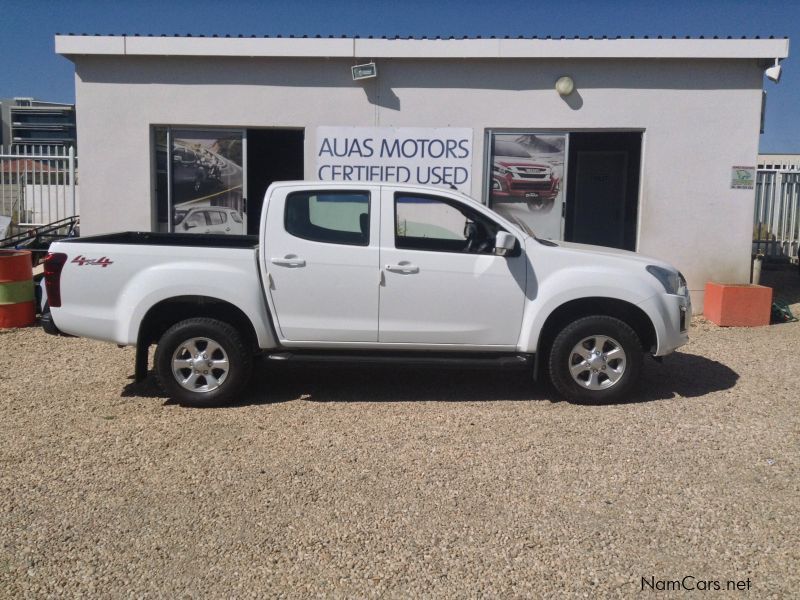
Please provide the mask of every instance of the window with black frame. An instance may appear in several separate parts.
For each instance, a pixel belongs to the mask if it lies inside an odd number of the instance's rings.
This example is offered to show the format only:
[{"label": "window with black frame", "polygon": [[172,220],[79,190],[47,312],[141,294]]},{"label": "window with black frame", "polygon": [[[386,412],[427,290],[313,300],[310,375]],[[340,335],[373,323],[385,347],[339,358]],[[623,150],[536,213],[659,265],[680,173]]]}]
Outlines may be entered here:
[{"label": "window with black frame", "polygon": [[370,218],[369,193],[357,191],[309,191],[290,193],[286,200],[284,221],[286,231],[299,238],[326,243],[367,246],[370,238]]},{"label": "window with black frame", "polygon": [[435,196],[397,193],[395,197],[395,247],[401,249],[477,254],[493,254],[496,233],[501,229],[496,223],[479,212]]}]

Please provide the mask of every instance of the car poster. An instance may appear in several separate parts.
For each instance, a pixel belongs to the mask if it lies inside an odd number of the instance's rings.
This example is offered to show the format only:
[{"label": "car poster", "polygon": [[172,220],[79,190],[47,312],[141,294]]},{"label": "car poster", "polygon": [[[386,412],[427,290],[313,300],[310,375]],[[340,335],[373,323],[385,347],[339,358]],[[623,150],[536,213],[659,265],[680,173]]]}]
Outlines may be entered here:
[{"label": "car poster", "polygon": [[563,183],[566,145],[566,134],[509,133],[491,133],[490,138],[491,177],[489,183],[489,206],[513,222],[522,222],[539,237],[545,239],[560,239],[562,228]]},{"label": "car poster", "polygon": [[172,186],[172,228],[175,233],[205,233],[241,235],[246,233],[243,210],[243,148],[241,131],[192,130],[173,130],[170,167]]}]

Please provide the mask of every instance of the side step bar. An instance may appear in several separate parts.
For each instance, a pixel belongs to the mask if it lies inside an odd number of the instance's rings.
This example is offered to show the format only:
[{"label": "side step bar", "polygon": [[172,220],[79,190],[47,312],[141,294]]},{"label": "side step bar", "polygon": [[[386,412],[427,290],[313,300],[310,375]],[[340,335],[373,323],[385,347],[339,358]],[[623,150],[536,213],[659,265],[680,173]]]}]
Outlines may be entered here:
[{"label": "side step bar", "polygon": [[487,368],[491,369],[508,368],[532,368],[534,354],[502,354],[494,355],[486,353],[476,354],[451,354],[443,355],[436,353],[392,353],[384,352],[368,354],[324,353],[302,353],[280,352],[268,354],[267,357],[270,361],[281,362],[331,363],[370,364],[376,365],[391,364],[401,364],[411,366],[425,366],[451,368]]}]

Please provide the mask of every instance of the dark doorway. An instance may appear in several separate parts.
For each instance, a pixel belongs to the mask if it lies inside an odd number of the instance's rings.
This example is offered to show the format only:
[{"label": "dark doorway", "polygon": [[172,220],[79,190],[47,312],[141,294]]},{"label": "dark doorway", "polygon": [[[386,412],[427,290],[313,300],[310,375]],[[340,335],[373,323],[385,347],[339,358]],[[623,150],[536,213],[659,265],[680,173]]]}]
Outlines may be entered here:
[{"label": "dark doorway", "polygon": [[263,202],[265,192],[269,185],[275,181],[300,180],[304,178],[304,131],[284,129],[247,129],[247,234],[254,235],[258,233]]},{"label": "dark doorway", "polygon": [[605,133],[571,133],[569,139],[568,178],[565,223],[565,239],[569,241],[632,250],[636,249],[636,239],[642,132]]}]

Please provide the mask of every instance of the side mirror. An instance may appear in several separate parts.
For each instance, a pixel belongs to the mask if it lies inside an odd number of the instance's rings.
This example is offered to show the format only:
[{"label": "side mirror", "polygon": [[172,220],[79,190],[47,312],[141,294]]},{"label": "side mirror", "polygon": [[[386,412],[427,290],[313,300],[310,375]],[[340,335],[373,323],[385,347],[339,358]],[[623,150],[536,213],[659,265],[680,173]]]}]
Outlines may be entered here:
[{"label": "side mirror", "polygon": [[505,256],[513,251],[516,245],[516,238],[510,233],[503,231],[498,231],[495,242],[495,254],[501,256]]}]

